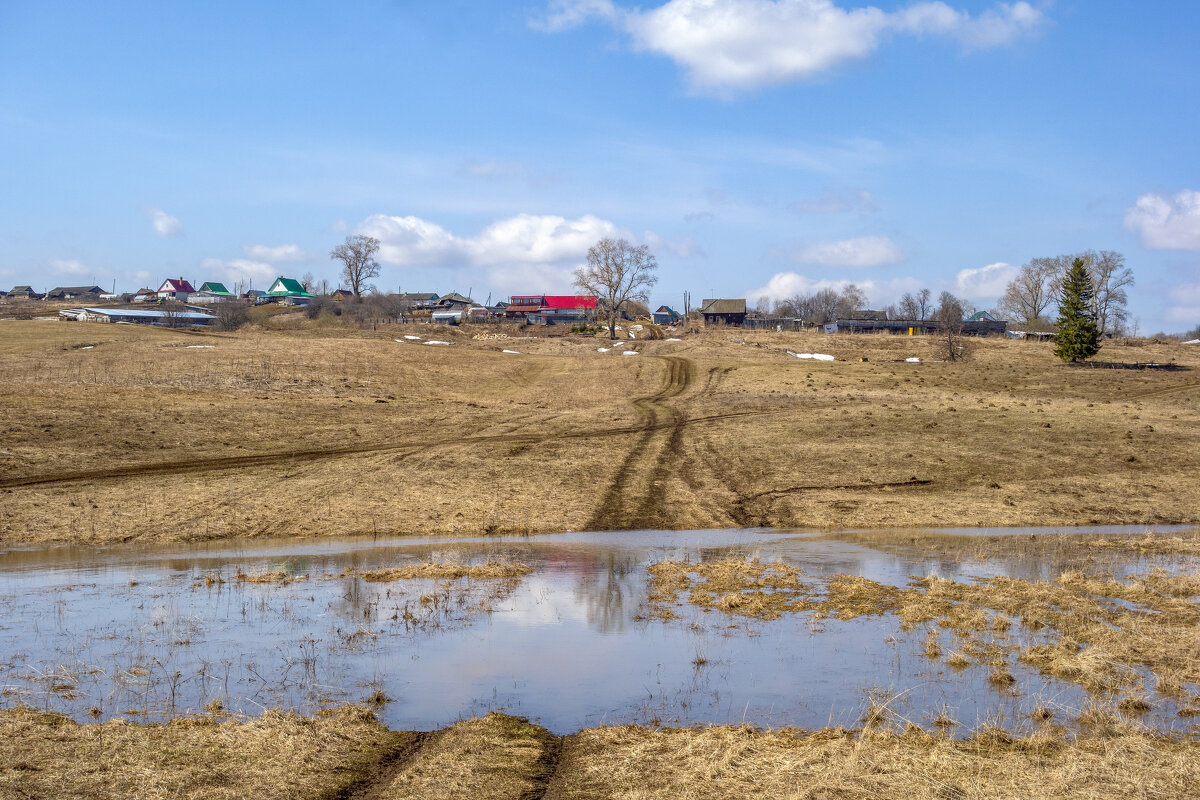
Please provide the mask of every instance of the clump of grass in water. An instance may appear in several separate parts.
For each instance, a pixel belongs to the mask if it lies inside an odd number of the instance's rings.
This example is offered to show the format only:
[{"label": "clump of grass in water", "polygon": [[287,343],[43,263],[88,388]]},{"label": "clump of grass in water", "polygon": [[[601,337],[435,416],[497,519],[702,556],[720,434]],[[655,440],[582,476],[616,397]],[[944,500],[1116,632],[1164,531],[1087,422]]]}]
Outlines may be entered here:
[{"label": "clump of grass in water", "polygon": [[429,579],[451,580],[464,578],[479,579],[490,579],[523,577],[533,572],[533,567],[522,563],[491,559],[484,563],[472,565],[455,562],[424,562],[386,570],[366,571],[358,573],[360,577],[369,582],[387,582],[400,580]]},{"label": "clump of grass in water", "polygon": [[258,573],[245,573],[240,568],[235,576],[235,581],[246,583],[257,583],[286,584],[296,581],[307,580],[307,575],[289,573],[283,570],[266,571]]}]

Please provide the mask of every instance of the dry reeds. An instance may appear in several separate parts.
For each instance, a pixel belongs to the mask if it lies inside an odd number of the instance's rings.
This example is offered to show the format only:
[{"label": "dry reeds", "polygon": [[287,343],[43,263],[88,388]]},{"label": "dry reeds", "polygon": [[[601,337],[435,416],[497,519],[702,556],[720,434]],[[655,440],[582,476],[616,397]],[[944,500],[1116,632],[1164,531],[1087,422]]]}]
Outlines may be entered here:
[{"label": "dry reeds", "polygon": [[358,573],[362,579],[371,582],[384,582],[420,579],[452,580],[466,578],[480,580],[523,577],[533,572],[533,567],[523,563],[493,559],[481,564],[468,564],[444,561],[436,562],[424,562],[391,569],[364,571]]}]

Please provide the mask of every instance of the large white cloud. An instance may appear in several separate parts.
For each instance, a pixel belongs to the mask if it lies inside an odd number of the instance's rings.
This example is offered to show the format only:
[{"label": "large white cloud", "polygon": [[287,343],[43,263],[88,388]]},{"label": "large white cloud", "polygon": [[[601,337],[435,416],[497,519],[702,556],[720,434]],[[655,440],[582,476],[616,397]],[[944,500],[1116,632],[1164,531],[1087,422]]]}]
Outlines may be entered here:
[{"label": "large white cloud", "polygon": [[202,262],[203,276],[198,279],[197,286],[203,281],[216,280],[224,283],[232,290],[240,283],[246,288],[265,289],[281,274],[276,267],[269,263],[246,259],[225,260],[210,258]]},{"label": "large white cloud", "polygon": [[149,218],[155,233],[161,237],[172,237],[180,235],[183,229],[181,221],[175,217],[158,208],[147,208],[143,210]]},{"label": "large white cloud", "polygon": [[[632,233],[607,220],[588,215],[573,219],[550,215],[521,214],[494,222],[474,235],[459,236],[433,222],[413,216],[392,216],[377,214],[367,218],[354,229],[356,233],[372,236],[381,240],[379,259],[382,263],[398,266],[436,266],[478,271],[492,286],[530,290],[567,290],[571,284],[571,270],[585,260],[588,248],[601,238],[618,237],[639,240]],[[640,238],[654,237],[651,233]]]},{"label": "large white cloud", "polygon": [[917,278],[905,276],[882,281],[871,279],[861,280],[814,278],[795,272],[781,272],[772,276],[765,285],[744,293],[749,302],[755,303],[764,297],[777,301],[799,295],[807,295],[823,289],[832,289],[839,292],[850,284],[854,284],[865,293],[872,308],[879,308],[897,301],[904,293],[920,289],[923,284]]},{"label": "large white cloud", "polygon": [[1167,307],[1164,316],[1169,321],[1182,324],[1190,328],[1200,325],[1200,283],[1188,283],[1173,287],[1170,293],[1171,305]]},{"label": "large white cloud", "polygon": [[806,245],[796,255],[797,261],[837,267],[856,268],[876,267],[903,261],[905,256],[898,246],[887,237],[875,236],[865,236],[850,239],[816,242]]},{"label": "large white cloud", "polygon": [[78,260],[68,259],[50,259],[47,264],[52,274],[68,276],[79,276],[87,274],[91,271]]},{"label": "large white cloud", "polygon": [[1146,194],[1139,197],[1135,205],[1126,211],[1125,226],[1139,233],[1143,245],[1149,248],[1200,251],[1200,191],[1183,190],[1171,197],[1155,193]]},{"label": "large white cloud", "polygon": [[310,259],[309,255],[296,244],[287,244],[272,246],[257,244],[243,246],[243,251],[248,258],[254,261],[280,263],[302,262]]},{"label": "large white cloud", "polygon": [[998,262],[978,268],[966,268],[959,271],[956,277],[956,285],[957,293],[966,299],[995,299],[1003,295],[1008,285],[1016,276],[1020,268],[1004,262]]},{"label": "large white cloud", "polygon": [[564,30],[597,18],[628,32],[637,48],[666,55],[685,69],[694,88],[720,92],[793,82],[824,72],[843,63],[867,57],[877,50],[881,37],[893,33],[954,39],[970,49],[1004,45],[1039,28],[1045,22],[1043,13],[1026,2],[1001,3],[975,16],[952,8],[944,2],[919,2],[891,13],[875,7],[842,8],[831,0],[672,0],[649,10],[621,8],[608,0],[554,0],[546,16],[532,23],[546,31]]}]

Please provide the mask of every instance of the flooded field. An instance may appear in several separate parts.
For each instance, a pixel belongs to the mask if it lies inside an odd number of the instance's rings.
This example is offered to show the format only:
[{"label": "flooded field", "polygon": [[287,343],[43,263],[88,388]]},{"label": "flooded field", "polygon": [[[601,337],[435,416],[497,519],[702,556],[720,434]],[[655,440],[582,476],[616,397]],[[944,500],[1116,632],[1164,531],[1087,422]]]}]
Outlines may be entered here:
[{"label": "flooded field", "polygon": [[[1062,600],[1040,595],[1020,606],[979,597],[1019,587],[1067,586],[1074,601],[1092,603],[1090,625],[1123,630],[1135,614],[1139,636],[1168,615],[1186,625],[1200,606],[1192,588],[1200,558],[1188,552],[1078,544],[1080,537],[1195,531],[1142,527],[832,534],[749,530],[576,533],[542,537],[439,540],[332,539],[183,546],[12,549],[0,556],[0,704],[57,710],[78,719],[125,717],[150,721],[203,710],[253,714],[274,706],[305,712],[347,703],[367,703],[393,729],[429,730],[496,709],[526,717],[559,734],[607,723],[752,723],[769,727],[858,727],[872,718],[966,732],[988,724],[1019,731],[1050,717],[1072,725],[1098,704],[1119,707],[1161,732],[1193,730],[1197,687],[1189,667],[1154,670],[1135,661],[1088,664],[1096,632],[1074,636],[1066,668]],[[722,584],[698,565],[723,565],[754,585]]]}]

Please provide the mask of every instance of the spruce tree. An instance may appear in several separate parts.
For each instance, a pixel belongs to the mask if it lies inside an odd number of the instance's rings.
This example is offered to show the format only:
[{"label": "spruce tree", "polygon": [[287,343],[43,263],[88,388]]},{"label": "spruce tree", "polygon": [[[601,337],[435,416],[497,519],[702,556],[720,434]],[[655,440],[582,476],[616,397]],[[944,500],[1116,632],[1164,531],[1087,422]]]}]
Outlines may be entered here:
[{"label": "spruce tree", "polygon": [[1092,282],[1084,260],[1077,257],[1063,280],[1060,299],[1055,354],[1064,361],[1080,362],[1097,353],[1101,347],[1098,327],[1091,311],[1093,292]]}]

